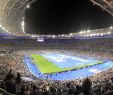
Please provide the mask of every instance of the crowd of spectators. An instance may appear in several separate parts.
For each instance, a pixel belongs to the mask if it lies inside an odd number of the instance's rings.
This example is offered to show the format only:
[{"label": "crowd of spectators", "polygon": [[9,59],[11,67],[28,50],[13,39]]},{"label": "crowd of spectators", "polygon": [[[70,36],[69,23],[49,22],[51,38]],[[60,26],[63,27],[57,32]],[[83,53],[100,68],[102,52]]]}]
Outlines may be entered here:
[{"label": "crowd of spectators", "polygon": [[17,73],[16,77],[12,72],[12,70],[10,70],[6,75],[4,78],[4,80],[1,80],[0,85],[0,87],[6,91],[7,93],[19,95],[79,95],[81,93],[85,93],[82,95],[89,95],[91,94],[90,90],[91,92],[91,85],[92,85],[90,80],[88,78],[84,80],[83,84],[81,86],[79,85],[75,85],[75,83],[73,82],[62,82],[58,81],[42,80],[37,80],[34,84],[33,82],[29,83],[22,80],[21,77],[20,73]]},{"label": "crowd of spectators", "polygon": [[[112,55],[113,57],[112,50],[113,52],[112,45],[112,39],[96,39],[94,40],[82,40],[73,42],[69,41],[67,43],[64,41],[63,40],[60,44],[58,41],[50,42],[48,44],[44,43],[39,43],[38,45],[35,41],[34,45],[31,40],[30,44],[29,42],[29,46],[23,43],[22,46],[19,47],[17,42],[17,46],[13,46],[5,47],[3,45],[4,49],[2,50],[0,50],[0,69],[1,67],[0,74],[0,88],[3,90],[0,90],[0,94],[1,92],[2,94],[7,92],[11,94],[3,94],[6,95],[14,94],[17,95],[113,95],[113,87],[112,83],[113,71],[113,67],[107,70],[94,75],[89,77],[85,79],[79,79],[71,80],[59,81],[45,80],[39,79],[32,75],[26,68],[23,63],[23,56],[26,54],[36,53],[50,52],[61,52],[65,54],[77,56],[90,56],[98,58],[105,59],[113,60]],[[28,77],[32,79],[32,81],[22,79],[22,77]]]},{"label": "crowd of spectators", "polygon": [[[109,78],[108,80],[106,77],[106,75],[102,75],[104,76],[97,74],[99,75],[92,76],[92,77],[81,80],[81,79],[74,80],[68,81],[59,81],[45,80],[41,80],[39,79],[32,82],[29,82],[21,79],[21,74],[19,73],[18,72],[16,76],[15,76],[12,71],[11,69],[0,82],[0,88],[6,91],[0,93],[6,93],[2,95],[13,95],[11,94],[18,95],[112,95],[113,93],[112,91],[113,87],[111,82]],[[110,94],[107,94],[108,93]]]}]

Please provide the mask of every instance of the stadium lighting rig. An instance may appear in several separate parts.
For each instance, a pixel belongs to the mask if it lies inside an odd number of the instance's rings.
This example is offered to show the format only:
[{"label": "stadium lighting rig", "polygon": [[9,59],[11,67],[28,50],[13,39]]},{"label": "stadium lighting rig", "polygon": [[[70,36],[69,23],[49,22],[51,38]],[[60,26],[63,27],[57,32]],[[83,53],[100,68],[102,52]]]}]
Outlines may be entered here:
[{"label": "stadium lighting rig", "polygon": [[113,33],[112,31],[113,27],[111,25],[109,28],[101,29],[91,30],[87,30],[81,31],[76,34],[76,37],[86,38],[89,37],[98,37],[102,36],[100,37],[109,36]]},{"label": "stadium lighting rig", "polygon": [[21,23],[23,33],[25,33],[25,24],[24,19]]},{"label": "stadium lighting rig", "polygon": [[88,30],[87,29],[87,33],[90,33],[92,31]]},{"label": "stadium lighting rig", "polygon": [[23,17],[25,17],[25,10],[29,8],[30,8],[30,4],[36,1],[37,0],[0,0],[0,21],[1,27],[2,25],[4,29],[9,31],[13,34],[22,36],[20,35],[29,35],[25,33],[25,28],[24,30],[25,24],[24,20],[23,22]]},{"label": "stadium lighting rig", "polygon": [[93,4],[98,6],[104,10],[106,11],[113,16],[113,0],[90,0]]},{"label": "stadium lighting rig", "polygon": [[[37,0],[0,0],[0,27],[5,30],[9,33],[17,35],[21,35],[19,36],[24,35],[31,36],[31,34],[29,34],[25,33],[25,20],[23,19],[25,16],[25,10],[30,8],[30,5]],[[113,0],[89,0],[89,1],[93,2],[94,5],[98,5],[99,6],[103,9],[105,10],[113,16]],[[92,32],[91,30],[85,30],[87,31],[82,31],[76,34],[77,33],[71,33],[68,35],[59,35],[62,37],[67,37],[74,36],[79,34],[81,35],[86,34]],[[110,29],[113,29],[113,27],[110,27]],[[33,35],[32,37],[34,37]]]},{"label": "stadium lighting rig", "polygon": [[110,25],[110,29],[113,29],[112,25],[111,27]]},{"label": "stadium lighting rig", "polygon": [[28,10],[30,8],[30,4],[29,3],[26,7]]}]

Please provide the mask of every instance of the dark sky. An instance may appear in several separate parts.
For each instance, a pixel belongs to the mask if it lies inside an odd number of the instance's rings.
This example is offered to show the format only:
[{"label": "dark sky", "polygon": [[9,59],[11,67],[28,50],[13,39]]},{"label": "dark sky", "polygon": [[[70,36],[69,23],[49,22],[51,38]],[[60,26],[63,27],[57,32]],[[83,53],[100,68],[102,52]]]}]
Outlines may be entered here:
[{"label": "dark sky", "polygon": [[102,10],[101,8],[97,6],[92,4],[89,0],[37,0],[37,1],[33,3],[29,9],[26,9],[25,21],[26,23],[26,31],[27,33],[42,34],[64,34],[74,32],[78,32],[81,30],[94,29],[101,28],[105,28],[110,26],[113,25],[113,17],[107,13],[108,12]]}]

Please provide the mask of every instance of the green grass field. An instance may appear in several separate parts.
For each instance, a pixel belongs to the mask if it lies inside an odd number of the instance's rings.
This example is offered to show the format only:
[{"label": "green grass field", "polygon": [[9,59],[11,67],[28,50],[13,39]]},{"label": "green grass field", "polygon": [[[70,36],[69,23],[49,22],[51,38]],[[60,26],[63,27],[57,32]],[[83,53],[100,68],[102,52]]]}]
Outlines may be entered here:
[{"label": "green grass field", "polygon": [[[81,68],[89,66],[93,65],[92,64],[90,63],[78,66],[77,66],[70,68],[60,68],[51,62],[50,62],[45,58],[38,54],[33,54],[31,55],[32,61],[37,67],[41,72],[41,73],[45,74],[52,73],[60,72],[69,70]],[[96,64],[93,64],[94,65],[103,63],[103,61],[98,61],[96,62],[94,63]]]}]

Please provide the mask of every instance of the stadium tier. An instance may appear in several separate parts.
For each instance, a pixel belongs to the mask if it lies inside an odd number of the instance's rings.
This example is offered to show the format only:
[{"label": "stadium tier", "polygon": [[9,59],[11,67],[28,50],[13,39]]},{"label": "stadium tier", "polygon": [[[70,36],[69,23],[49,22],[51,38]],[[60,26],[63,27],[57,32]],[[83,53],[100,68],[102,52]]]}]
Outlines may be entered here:
[{"label": "stadium tier", "polygon": [[[112,87],[112,81],[110,81],[112,77],[113,71],[112,73],[113,67],[113,57],[112,51],[113,43],[112,45],[113,39],[111,38],[107,38],[77,39],[57,39],[47,38],[42,42],[38,42],[37,39],[33,38],[23,37],[13,37],[9,38],[1,38],[0,41],[0,48],[1,46],[0,53],[0,66],[2,67],[0,71],[0,76],[1,80],[5,78],[4,75],[6,75],[6,77],[10,69],[11,69],[14,75],[15,75],[19,72],[20,72],[22,81],[23,84],[23,81],[26,85],[26,86],[31,84],[28,84],[32,82],[40,89],[36,90],[40,92],[37,93],[45,93],[42,91],[42,82],[44,85],[43,84],[45,90],[46,88],[45,86],[49,87],[48,93],[54,94],[50,91],[51,87],[55,88],[57,90],[53,93],[60,93],[60,95],[64,92],[57,92],[59,88],[63,90],[63,91],[68,94],[65,95],[70,95],[67,90],[66,92],[62,87],[68,88],[65,85],[71,84],[71,86],[75,86],[74,85],[82,87],[82,83],[86,78],[90,79],[91,82],[92,80],[92,88],[91,92],[96,93],[97,95],[97,91],[95,91],[97,88],[100,89],[100,87],[103,87],[103,83],[111,89]],[[104,93],[109,92],[107,88],[106,90],[102,90],[103,92]],[[77,89],[73,88],[74,92],[75,90],[79,91]],[[69,89],[71,89],[70,86]]]},{"label": "stadium tier", "polygon": [[36,0],[1,0],[0,3],[0,27],[1,27],[8,33],[10,33],[14,35],[26,35],[24,32],[23,28],[22,27],[23,24],[22,23],[24,20],[25,15],[25,11],[28,5],[29,5],[35,1]]},{"label": "stadium tier", "polygon": [[[89,30],[85,31],[81,31],[77,33],[72,33],[65,35],[64,34],[60,35],[34,35],[26,34],[24,30],[25,22],[24,24],[25,9],[30,7],[30,4],[37,0],[0,0],[0,95],[113,95],[113,27],[111,27],[104,29]],[[112,7],[113,5],[113,0],[89,0],[108,12],[112,15],[113,13]]]},{"label": "stadium tier", "polygon": [[[7,33],[10,33],[14,35],[29,35],[25,33],[25,21],[24,23],[25,19],[25,10],[30,7],[31,4],[37,0],[16,0],[18,1],[14,0],[16,1],[12,0],[1,0],[0,3],[0,27],[4,29]],[[99,6],[103,9],[108,12],[112,15],[113,15],[113,7],[112,0],[88,0],[90,1],[94,3],[94,4]]]}]

